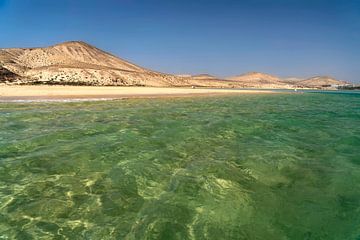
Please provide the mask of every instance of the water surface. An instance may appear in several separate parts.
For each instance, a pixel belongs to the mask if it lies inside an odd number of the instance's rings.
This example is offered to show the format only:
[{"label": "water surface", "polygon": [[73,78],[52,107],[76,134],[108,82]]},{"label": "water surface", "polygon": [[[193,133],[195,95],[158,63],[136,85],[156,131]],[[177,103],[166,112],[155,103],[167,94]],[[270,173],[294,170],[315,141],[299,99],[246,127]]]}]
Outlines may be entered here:
[{"label": "water surface", "polygon": [[157,99],[64,103],[0,103],[0,239],[270,239],[360,239],[360,94],[330,94],[306,93],[302,94],[253,95],[175,99]]}]

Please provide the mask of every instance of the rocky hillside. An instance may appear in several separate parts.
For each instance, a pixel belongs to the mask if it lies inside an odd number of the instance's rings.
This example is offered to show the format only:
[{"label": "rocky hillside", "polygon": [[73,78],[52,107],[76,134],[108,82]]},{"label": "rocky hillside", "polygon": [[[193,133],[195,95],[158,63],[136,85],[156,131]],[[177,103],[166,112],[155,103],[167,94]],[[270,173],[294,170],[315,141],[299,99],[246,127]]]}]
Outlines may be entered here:
[{"label": "rocky hillside", "polygon": [[22,48],[0,49],[0,66],[10,72],[18,77],[9,81],[9,77],[0,76],[0,82],[19,84],[54,84],[77,85],[112,86],[160,86],[162,87],[175,86],[223,87],[230,88],[239,86],[238,82],[199,78],[194,78],[191,76],[177,76],[158,72],[143,68],[90,45],[84,42],[72,41],[43,48]]},{"label": "rocky hillside", "polygon": [[157,86],[190,85],[188,79],[160,73],[143,68],[105,52],[84,42],[68,42],[45,48],[33,48],[25,49],[21,48],[7,49],[0,49],[0,66],[7,69],[22,78],[17,83],[28,84],[42,83],[45,84],[63,84],[86,85],[138,85]]},{"label": "rocky hillside", "polygon": [[0,66],[0,83],[2,82],[6,83],[10,83],[16,81],[19,77],[18,75],[12,72],[5,68]]}]

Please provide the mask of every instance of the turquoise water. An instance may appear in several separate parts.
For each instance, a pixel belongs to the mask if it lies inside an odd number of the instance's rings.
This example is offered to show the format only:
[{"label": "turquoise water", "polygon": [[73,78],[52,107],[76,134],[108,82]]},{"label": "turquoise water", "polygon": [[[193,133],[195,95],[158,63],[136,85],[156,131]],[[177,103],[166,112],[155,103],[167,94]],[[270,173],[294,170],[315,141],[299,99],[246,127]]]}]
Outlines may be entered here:
[{"label": "turquoise water", "polygon": [[360,239],[360,94],[333,94],[308,93],[302,94],[250,95],[201,98],[129,100],[97,102],[61,103],[0,103],[0,239],[251,239]]}]

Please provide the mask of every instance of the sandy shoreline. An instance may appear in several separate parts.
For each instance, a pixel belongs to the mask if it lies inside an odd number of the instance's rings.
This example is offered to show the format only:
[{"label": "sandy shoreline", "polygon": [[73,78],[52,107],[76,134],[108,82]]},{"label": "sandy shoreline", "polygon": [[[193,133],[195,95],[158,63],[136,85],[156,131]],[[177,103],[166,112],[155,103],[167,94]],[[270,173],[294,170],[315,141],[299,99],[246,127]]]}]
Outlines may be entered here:
[{"label": "sandy shoreline", "polygon": [[180,88],[167,88],[145,87],[103,87],[81,86],[47,86],[43,85],[31,86],[10,86],[4,85],[0,87],[0,100],[3,101],[30,100],[64,100],[79,99],[77,100],[85,99],[89,100],[94,99],[99,99],[103,100],[110,99],[137,98],[147,98],[170,97],[180,97],[203,96],[219,95],[238,94],[257,94],[274,93],[273,91],[249,90],[215,89],[202,89]]}]

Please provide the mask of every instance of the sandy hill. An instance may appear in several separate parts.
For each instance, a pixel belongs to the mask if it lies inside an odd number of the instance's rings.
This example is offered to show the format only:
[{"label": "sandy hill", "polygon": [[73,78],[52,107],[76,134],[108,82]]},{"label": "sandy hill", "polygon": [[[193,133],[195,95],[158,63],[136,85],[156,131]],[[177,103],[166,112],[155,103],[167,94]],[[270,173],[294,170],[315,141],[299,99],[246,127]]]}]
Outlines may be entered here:
[{"label": "sandy hill", "polygon": [[[44,48],[22,48],[0,49],[0,67],[7,70],[0,77],[0,82],[4,82],[16,84],[65,84],[69,85],[124,86],[160,86],[162,87],[173,86],[223,87],[230,88],[240,86],[235,82],[210,79],[198,79],[191,76],[177,76],[153,71],[139,66],[124,60],[113,55],[81,41],[71,41]],[[16,77],[8,77],[11,72]]]},{"label": "sandy hill", "polygon": [[242,82],[244,87],[272,88],[327,88],[336,85],[342,86],[348,84],[347,82],[337,80],[337,79],[327,76],[318,76],[307,79],[303,79],[294,77],[281,79],[281,78],[271,75],[263,73],[255,72],[252,72],[233,77],[227,78],[228,79],[234,81]]},{"label": "sandy hill", "polygon": [[[93,67],[105,67],[130,71],[147,71],[142,68],[123,60],[83,42],[65,42],[67,43],[60,44],[50,47],[44,48],[22,49],[5,49],[1,50],[8,55],[4,55],[5,60],[12,61],[22,66],[29,68],[35,68],[53,66],[72,67],[83,66],[83,64],[93,65]],[[5,57],[8,56],[8,59]]]},{"label": "sandy hill", "polygon": [[304,78],[294,77],[287,77],[280,79],[285,82],[292,83],[299,82],[305,80]]},{"label": "sandy hill", "polygon": [[344,85],[348,84],[348,83],[344,81],[340,81],[332,77],[328,76],[317,76],[308,79],[297,82],[297,84],[308,87],[325,87],[333,85]]},{"label": "sandy hill", "polygon": [[185,85],[190,85],[187,79],[157,72],[146,69],[131,63],[83,42],[71,41],[44,48],[22,48],[0,49],[0,66],[22,77],[21,83],[68,84],[85,85],[137,85],[160,86]]},{"label": "sandy hill", "polygon": [[285,88],[289,87],[287,83],[283,81],[279,78],[275,76],[268,74],[257,72],[250,72],[245,74],[244,74],[227,78],[227,80],[235,81],[240,83],[245,87],[254,87],[279,88]]},{"label": "sandy hill", "polygon": [[[174,76],[176,75],[166,74],[144,68],[120,58],[88,44],[80,41],[71,41],[44,48],[20,48],[0,49],[0,83],[21,84],[54,84],[112,86],[158,86],[162,87],[175,86],[191,86],[225,88],[239,88],[243,87],[260,88],[290,88],[295,87],[295,84],[284,81],[277,77],[267,74],[256,72],[252,72],[222,80],[208,74],[202,74],[194,76],[186,75]],[[300,84],[310,87],[324,85],[340,84],[337,80],[327,77],[316,77],[311,79],[296,82],[297,87]]]},{"label": "sandy hill", "polygon": [[257,82],[266,83],[276,83],[281,82],[281,79],[275,76],[263,73],[257,72],[251,72],[247,73],[240,75],[227,78],[229,80],[249,82],[254,82],[259,83]]},{"label": "sandy hill", "polygon": [[204,80],[216,79],[220,79],[219,78],[209,74],[200,74],[199,75],[195,75],[191,76],[195,79]]}]

